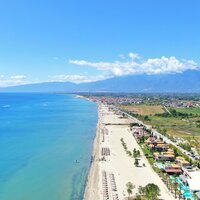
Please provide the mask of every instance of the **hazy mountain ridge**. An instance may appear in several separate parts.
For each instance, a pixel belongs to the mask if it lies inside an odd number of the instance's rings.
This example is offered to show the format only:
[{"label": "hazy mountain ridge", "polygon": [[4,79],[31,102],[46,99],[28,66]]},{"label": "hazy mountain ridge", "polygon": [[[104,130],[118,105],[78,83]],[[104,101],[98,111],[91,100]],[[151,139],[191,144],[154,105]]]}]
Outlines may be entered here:
[{"label": "hazy mountain ridge", "polygon": [[200,71],[194,70],[190,70],[182,73],[171,74],[153,75],[148,75],[144,74],[140,75],[133,75],[117,77],[105,80],[87,83],[83,83],[77,84],[69,82],[50,82],[33,84],[17,86],[4,88],[0,88],[0,92],[200,92]]}]

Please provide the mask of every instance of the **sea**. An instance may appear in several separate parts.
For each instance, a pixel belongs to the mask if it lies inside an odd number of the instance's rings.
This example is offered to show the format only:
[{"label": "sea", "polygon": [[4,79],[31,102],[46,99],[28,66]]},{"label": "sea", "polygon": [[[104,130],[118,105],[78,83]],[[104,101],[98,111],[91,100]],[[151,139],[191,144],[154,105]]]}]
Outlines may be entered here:
[{"label": "sea", "polygon": [[43,94],[37,93],[33,94],[29,93],[0,93],[0,200],[82,200],[88,172],[90,167],[92,151],[93,141],[95,137],[98,117],[97,114],[97,105],[94,103],[81,98],[77,98],[75,95],[61,94]]}]

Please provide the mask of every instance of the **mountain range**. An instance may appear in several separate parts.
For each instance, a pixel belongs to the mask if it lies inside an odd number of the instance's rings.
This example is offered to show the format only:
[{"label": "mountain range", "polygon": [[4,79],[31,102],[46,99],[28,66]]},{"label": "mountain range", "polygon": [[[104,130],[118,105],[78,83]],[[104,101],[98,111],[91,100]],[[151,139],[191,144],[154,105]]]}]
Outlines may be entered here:
[{"label": "mountain range", "polygon": [[191,93],[196,92],[200,92],[200,70],[189,70],[182,73],[170,74],[162,74],[150,75],[144,74],[124,76],[116,77],[104,80],[93,82],[85,83],[81,83],[77,84],[69,82],[48,82],[32,84],[22,85],[3,88],[0,88],[0,92],[125,92],[129,93],[134,92],[139,92],[143,93],[148,92],[148,93],[155,92],[160,92],[158,93],[167,92],[175,92],[182,93],[186,92]]}]

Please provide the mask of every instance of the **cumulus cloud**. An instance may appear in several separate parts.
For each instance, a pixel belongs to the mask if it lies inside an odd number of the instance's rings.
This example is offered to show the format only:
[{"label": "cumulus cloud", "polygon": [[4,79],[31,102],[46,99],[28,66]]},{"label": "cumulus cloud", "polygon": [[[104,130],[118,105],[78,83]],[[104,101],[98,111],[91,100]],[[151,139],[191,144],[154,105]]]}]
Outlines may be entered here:
[{"label": "cumulus cloud", "polygon": [[3,76],[5,75],[0,75],[0,87],[4,87],[13,86],[24,84],[26,83],[25,78],[26,80],[26,76],[22,75],[13,75],[9,77]]},{"label": "cumulus cloud", "polygon": [[183,72],[187,70],[195,70],[200,69],[198,65],[195,61],[191,60],[179,59],[173,56],[169,57],[162,56],[161,58],[152,58],[144,59],[140,56],[138,54],[130,52],[126,60],[121,61],[107,62],[92,62],[84,60],[69,60],[69,63],[81,66],[86,66],[95,68],[102,71],[106,72],[111,75],[116,76],[128,75],[133,74],[162,74],[179,73]]}]

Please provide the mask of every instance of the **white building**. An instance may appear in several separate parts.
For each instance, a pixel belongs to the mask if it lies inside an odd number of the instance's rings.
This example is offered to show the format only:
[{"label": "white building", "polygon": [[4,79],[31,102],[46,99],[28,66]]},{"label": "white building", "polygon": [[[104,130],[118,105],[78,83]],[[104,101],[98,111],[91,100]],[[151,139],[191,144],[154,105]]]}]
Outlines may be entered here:
[{"label": "white building", "polygon": [[192,170],[184,170],[185,176],[186,176],[186,180],[190,189],[191,192],[200,192],[200,170],[195,170],[196,169]]}]

